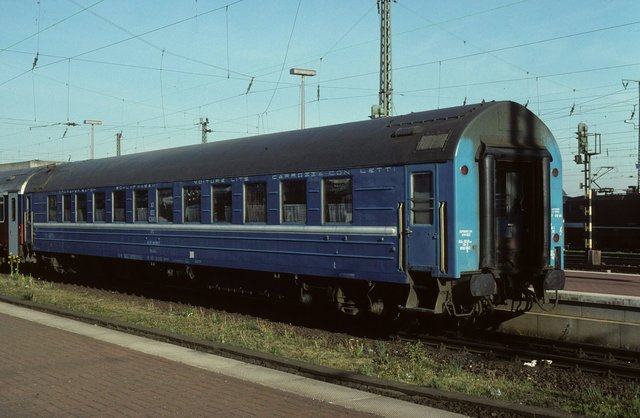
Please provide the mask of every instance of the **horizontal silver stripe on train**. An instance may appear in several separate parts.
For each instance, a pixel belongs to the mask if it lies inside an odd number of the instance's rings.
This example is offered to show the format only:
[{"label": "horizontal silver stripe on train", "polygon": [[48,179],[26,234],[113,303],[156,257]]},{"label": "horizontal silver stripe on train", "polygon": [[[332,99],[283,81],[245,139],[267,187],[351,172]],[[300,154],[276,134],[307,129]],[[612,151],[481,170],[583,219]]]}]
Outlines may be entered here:
[{"label": "horizontal silver stripe on train", "polygon": [[147,223],[35,223],[34,227],[38,229],[84,229],[141,230],[166,231],[230,232],[247,233],[275,233],[310,234],[374,235],[379,236],[397,236],[398,232],[397,227],[387,226],[358,226],[324,225],[256,225],[248,224],[244,225],[228,224],[169,224]]}]

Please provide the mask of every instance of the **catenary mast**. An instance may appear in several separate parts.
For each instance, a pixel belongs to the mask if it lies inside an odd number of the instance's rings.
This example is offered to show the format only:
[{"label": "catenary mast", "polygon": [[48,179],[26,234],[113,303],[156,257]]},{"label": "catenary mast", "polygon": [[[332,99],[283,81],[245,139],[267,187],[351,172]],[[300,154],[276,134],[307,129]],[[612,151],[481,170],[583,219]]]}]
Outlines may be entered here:
[{"label": "catenary mast", "polygon": [[381,21],[380,66],[379,116],[390,116],[392,112],[392,78],[391,74],[392,70],[391,53],[391,0],[378,0],[378,7],[381,18]]}]

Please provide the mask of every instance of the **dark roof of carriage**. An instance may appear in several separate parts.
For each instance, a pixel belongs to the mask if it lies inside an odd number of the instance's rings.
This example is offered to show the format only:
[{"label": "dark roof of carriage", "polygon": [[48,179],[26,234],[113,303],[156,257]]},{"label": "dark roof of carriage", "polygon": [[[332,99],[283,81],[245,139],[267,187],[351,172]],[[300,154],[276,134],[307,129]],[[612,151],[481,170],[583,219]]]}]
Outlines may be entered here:
[{"label": "dark roof of carriage", "polygon": [[19,167],[21,168],[5,169],[0,169],[0,196],[9,192],[19,192],[30,177],[40,169],[33,167]]},{"label": "dark roof of carriage", "polygon": [[461,135],[484,136],[487,141],[507,146],[542,146],[539,139],[532,142],[531,137],[539,137],[540,126],[546,128],[538,118],[522,106],[512,102],[489,102],[330,126],[263,135],[101,159],[83,161],[51,166],[34,176],[29,183],[28,191],[68,190],[119,185],[156,183],[213,178],[385,166],[451,159]]}]

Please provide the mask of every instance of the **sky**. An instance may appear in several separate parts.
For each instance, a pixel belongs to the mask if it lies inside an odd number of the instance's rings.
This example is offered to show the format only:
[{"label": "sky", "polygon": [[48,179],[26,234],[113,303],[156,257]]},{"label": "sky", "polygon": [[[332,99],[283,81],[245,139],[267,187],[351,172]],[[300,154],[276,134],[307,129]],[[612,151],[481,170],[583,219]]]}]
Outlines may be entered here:
[{"label": "sky", "polygon": [[[121,153],[128,154],[203,142],[201,120],[209,120],[208,142],[300,128],[300,77],[288,74],[291,68],[314,69],[317,76],[305,78],[305,127],[323,126],[367,119],[378,101],[380,57],[380,19],[376,0],[0,0],[0,163],[31,160],[74,161],[89,159],[91,127],[84,120],[102,121],[94,126],[95,158],[116,156],[116,134],[122,133]],[[583,166],[573,162],[578,151],[575,132],[580,121],[588,125],[593,147],[592,168],[597,186],[622,192],[637,183],[640,59],[640,8],[635,0],[509,0],[475,1],[397,0],[391,4],[393,115],[493,100],[510,100],[526,105],[549,126],[563,153],[564,190],[570,195],[582,194]]]}]

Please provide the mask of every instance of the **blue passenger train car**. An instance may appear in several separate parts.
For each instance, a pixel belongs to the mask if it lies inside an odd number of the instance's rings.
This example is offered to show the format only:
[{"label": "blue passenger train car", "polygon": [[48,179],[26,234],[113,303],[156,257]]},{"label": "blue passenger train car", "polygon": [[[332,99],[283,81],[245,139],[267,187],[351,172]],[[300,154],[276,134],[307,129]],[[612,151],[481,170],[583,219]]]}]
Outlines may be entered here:
[{"label": "blue passenger train car", "polygon": [[117,157],[62,164],[41,169],[28,180],[23,198],[26,214],[24,255],[31,259],[52,261],[59,265],[75,262],[115,264],[120,260],[160,268],[168,274],[200,279],[212,288],[240,291],[250,289],[270,295],[293,295],[303,302],[327,301],[346,313],[393,311],[397,308],[462,316],[476,315],[508,299],[519,300],[543,296],[544,290],[564,287],[561,160],[557,144],[547,127],[532,112],[514,102],[491,102],[325,127],[258,136]]}]

